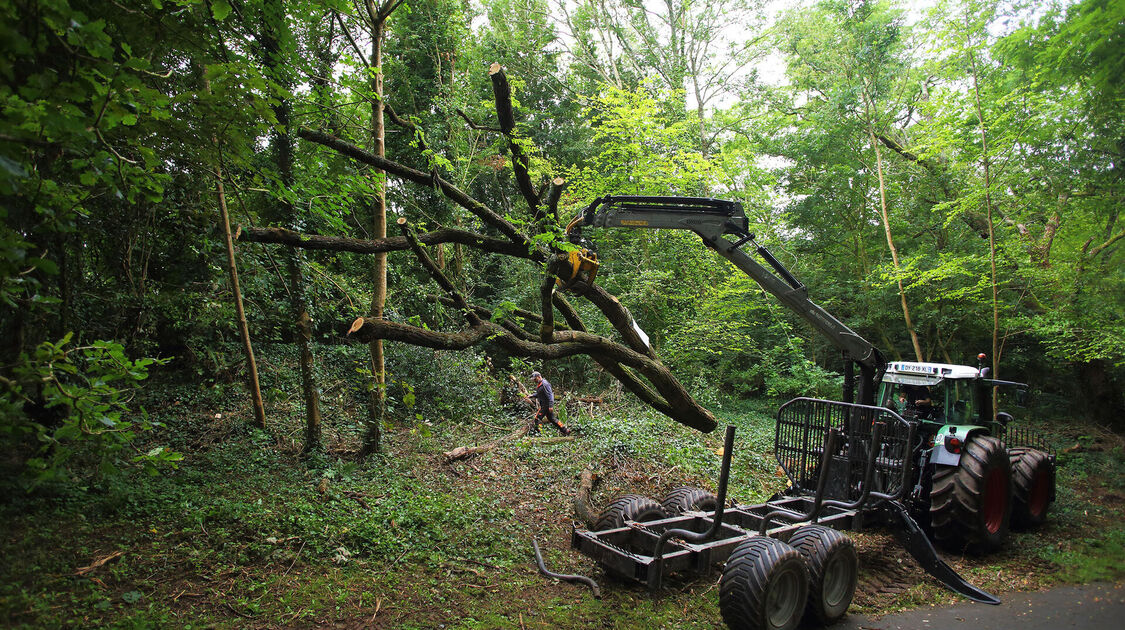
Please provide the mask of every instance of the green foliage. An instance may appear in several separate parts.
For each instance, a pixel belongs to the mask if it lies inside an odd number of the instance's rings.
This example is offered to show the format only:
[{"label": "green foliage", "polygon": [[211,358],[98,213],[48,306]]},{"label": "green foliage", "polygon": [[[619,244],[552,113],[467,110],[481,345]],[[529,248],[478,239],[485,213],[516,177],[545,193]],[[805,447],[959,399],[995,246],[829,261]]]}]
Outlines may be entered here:
[{"label": "green foliage", "polygon": [[595,133],[593,140],[600,152],[567,175],[570,190],[579,198],[590,198],[607,194],[661,194],[700,195],[711,187],[711,181],[716,178],[716,167],[699,150],[697,144],[697,127],[667,107],[668,100],[675,98],[675,92],[644,85],[629,91],[607,85],[584,113],[592,122]]},{"label": "green foliage", "polygon": [[43,483],[91,477],[103,479],[120,475],[125,468],[140,467],[154,475],[161,467],[174,466],[183,456],[161,445],[144,450],[138,446],[140,434],[156,427],[143,410],[136,414],[128,405],[141,381],[147,378],[149,366],[162,364],[167,361],[144,358],[130,361],[120,344],[98,340],[87,346],[73,346],[69,333],[56,343],[43,342],[32,353],[21,355],[19,362],[12,370],[13,379],[3,379],[4,389],[0,404],[4,419],[0,433],[9,445],[18,444],[28,437],[38,444],[35,455],[25,462],[29,490]]}]

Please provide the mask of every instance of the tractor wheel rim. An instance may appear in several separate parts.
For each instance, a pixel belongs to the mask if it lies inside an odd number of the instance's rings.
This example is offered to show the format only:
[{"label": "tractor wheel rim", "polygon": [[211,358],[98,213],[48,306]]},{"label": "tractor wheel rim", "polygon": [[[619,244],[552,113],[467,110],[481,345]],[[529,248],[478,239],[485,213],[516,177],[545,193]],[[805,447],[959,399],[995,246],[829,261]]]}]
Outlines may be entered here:
[{"label": "tractor wheel rim", "polygon": [[1041,517],[1046,511],[1047,505],[1049,501],[1050,491],[1050,482],[1049,475],[1044,471],[1040,470],[1036,475],[1033,484],[1029,502],[1029,511],[1033,517]]},{"label": "tractor wheel rim", "polygon": [[841,604],[847,595],[851,581],[850,563],[837,554],[829,562],[825,569],[822,592],[823,603],[829,608],[834,608]]},{"label": "tractor wheel rim", "polygon": [[989,472],[986,482],[985,491],[983,498],[983,508],[985,528],[989,534],[996,534],[1002,527],[1007,506],[1008,500],[1007,486],[1008,480],[1003,470],[997,468]]},{"label": "tractor wheel rim", "polygon": [[800,589],[800,576],[796,570],[788,569],[780,574],[767,594],[765,607],[767,619],[771,628],[781,628],[787,625],[792,619],[798,608],[803,602],[799,601]]}]

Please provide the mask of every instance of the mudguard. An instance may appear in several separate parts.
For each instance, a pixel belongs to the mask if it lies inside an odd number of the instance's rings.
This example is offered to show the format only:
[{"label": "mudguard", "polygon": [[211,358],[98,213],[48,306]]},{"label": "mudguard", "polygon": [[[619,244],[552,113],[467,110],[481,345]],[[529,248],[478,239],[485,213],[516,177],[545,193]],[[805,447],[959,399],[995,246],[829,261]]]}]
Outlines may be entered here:
[{"label": "mudguard", "polygon": [[972,435],[982,432],[987,432],[986,427],[974,425],[944,425],[936,435],[932,454],[930,458],[930,463],[935,464],[955,466],[959,464],[961,455],[948,450],[945,445],[945,438],[950,435],[956,435],[965,443]]}]

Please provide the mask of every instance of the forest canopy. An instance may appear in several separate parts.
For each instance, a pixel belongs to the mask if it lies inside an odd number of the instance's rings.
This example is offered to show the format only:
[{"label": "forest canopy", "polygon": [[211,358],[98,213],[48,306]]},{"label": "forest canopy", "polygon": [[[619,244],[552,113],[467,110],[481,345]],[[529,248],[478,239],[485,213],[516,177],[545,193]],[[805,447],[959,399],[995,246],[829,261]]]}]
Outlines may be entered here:
[{"label": "forest canopy", "polygon": [[[438,418],[443,397],[479,397],[475,374],[549,366],[573,385],[617,382],[655,409],[699,429],[715,425],[707,408],[722,396],[839,396],[843,365],[835,348],[688,232],[619,230],[596,233],[601,266],[595,284],[580,296],[556,290],[550,266],[571,216],[603,195],[672,195],[722,198],[743,204],[753,233],[807,286],[813,299],[892,357],[973,365],[982,351],[998,377],[1031,383],[1043,401],[1119,426],[1125,410],[1125,223],[1120,216],[1125,150],[1125,4],[1108,0],[1045,2],[936,1],[924,9],[888,1],[755,2],[751,0],[636,2],[611,0],[153,0],[129,3],[76,0],[16,0],[2,6],[0,73],[0,436],[26,454],[21,466],[49,480],[92,443],[102,469],[165,464],[176,455],[159,447],[133,454],[127,446],[149,424],[131,408],[131,393],[154,370],[202,383],[245,382],[253,366],[245,347],[292,347],[300,380],[265,379],[259,425],[298,395],[307,449],[321,449],[321,406],[358,405],[366,410],[361,451],[377,451],[384,427],[419,421],[423,403]],[[464,364],[440,367],[419,346],[463,350]],[[346,332],[361,317],[376,332],[360,341]],[[480,336],[472,345],[453,343],[468,331]],[[352,393],[342,403],[327,380]]]}]

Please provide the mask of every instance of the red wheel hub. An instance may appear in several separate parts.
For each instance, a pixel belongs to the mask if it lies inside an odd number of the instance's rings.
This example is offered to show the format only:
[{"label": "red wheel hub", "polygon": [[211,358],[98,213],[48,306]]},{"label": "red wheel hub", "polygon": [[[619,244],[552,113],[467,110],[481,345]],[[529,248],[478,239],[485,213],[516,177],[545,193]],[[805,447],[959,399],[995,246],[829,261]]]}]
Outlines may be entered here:
[{"label": "red wheel hub", "polygon": [[1008,479],[1003,470],[998,468],[989,471],[986,482],[982,508],[985,527],[989,534],[995,534],[1001,529],[1008,506]]}]

